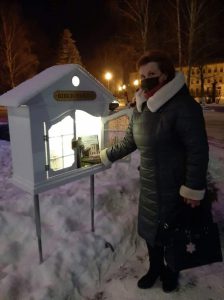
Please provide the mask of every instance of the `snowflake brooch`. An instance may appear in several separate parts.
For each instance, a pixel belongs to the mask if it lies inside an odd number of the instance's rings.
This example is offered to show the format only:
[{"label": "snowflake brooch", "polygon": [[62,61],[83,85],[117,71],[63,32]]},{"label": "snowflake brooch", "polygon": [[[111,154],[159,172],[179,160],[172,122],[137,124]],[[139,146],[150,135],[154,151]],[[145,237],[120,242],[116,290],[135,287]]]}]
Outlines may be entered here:
[{"label": "snowflake brooch", "polygon": [[190,243],[186,245],[186,251],[190,253],[191,254],[196,251],[196,245],[191,242]]}]

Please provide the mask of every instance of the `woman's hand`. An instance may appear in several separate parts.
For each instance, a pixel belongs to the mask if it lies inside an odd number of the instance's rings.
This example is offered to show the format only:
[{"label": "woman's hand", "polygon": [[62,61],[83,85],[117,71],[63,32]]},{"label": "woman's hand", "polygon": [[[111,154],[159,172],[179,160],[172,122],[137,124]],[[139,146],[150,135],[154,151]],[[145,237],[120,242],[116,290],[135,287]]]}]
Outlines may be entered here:
[{"label": "woman's hand", "polygon": [[186,198],[184,198],[184,202],[189,205],[193,208],[194,208],[200,205],[200,200],[194,200]]}]

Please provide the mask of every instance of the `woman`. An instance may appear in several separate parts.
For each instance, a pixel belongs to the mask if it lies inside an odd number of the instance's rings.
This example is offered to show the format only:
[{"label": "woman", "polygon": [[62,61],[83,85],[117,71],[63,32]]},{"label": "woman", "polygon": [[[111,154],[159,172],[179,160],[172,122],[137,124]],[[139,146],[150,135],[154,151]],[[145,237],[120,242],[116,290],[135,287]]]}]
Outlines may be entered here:
[{"label": "woman", "polygon": [[164,292],[172,291],[177,288],[179,272],[173,272],[169,267],[164,265],[164,257],[162,233],[166,226],[176,224],[181,221],[188,207],[194,208],[202,205],[206,189],[206,177],[208,162],[208,145],[203,115],[200,106],[190,95],[186,85],[183,74],[175,71],[173,63],[165,53],[157,51],[152,51],[141,57],[137,64],[138,71],[141,78],[141,87],[136,94],[136,107],[133,111],[133,115],[125,136],[121,142],[101,152],[101,160],[106,166],[138,149],[140,153],[140,185],[141,183],[138,220],[138,234],[145,239],[149,253],[150,261],[150,270],[138,282],[138,288],[151,288],[159,276],[162,281]]}]

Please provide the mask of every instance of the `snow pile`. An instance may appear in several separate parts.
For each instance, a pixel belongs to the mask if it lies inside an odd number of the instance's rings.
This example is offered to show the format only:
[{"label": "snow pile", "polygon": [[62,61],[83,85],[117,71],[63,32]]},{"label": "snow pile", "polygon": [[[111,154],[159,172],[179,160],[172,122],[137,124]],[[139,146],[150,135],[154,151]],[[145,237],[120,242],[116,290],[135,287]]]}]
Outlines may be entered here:
[{"label": "snow pile", "polygon": [[[91,233],[90,199],[89,178],[85,178],[44,193],[40,194],[40,201],[44,263],[39,266],[36,236],[34,222],[33,201],[31,196],[12,185],[9,181],[12,170],[9,142],[0,141],[0,167],[1,171],[0,180],[1,189],[0,212],[0,233],[1,237],[0,252],[0,290],[1,300],[10,299],[64,299],[70,295],[75,299],[79,299],[80,295],[87,297],[100,283],[106,272],[114,262],[122,261],[125,257],[135,251],[137,240],[136,227],[139,175],[137,168],[139,163],[139,157],[136,151],[130,164],[125,162],[115,163],[110,170],[95,175],[95,233]],[[115,251],[113,252],[106,242],[110,243]]]}]

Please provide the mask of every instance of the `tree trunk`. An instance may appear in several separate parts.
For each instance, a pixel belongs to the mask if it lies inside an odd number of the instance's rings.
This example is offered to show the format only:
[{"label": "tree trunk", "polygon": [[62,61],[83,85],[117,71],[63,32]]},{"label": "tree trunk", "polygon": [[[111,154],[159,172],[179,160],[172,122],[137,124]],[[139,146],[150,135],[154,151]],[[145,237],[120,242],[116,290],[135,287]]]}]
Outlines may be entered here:
[{"label": "tree trunk", "polygon": [[205,106],[206,103],[205,98],[204,83],[204,72],[203,74],[204,66],[202,65],[199,66],[200,78],[200,87],[201,91],[200,92],[201,96],[201,100],[202,106]]},{"label": "tree trunk", "polygon": [[179,0],[176,0],[176,4],[177,20],[177,31],[178,47],[178,58],[180,71],[182,71],[182,49],[181,36],[181,32],[180,15],[180,4]]},{"label": "tree trunk", "polygon": [[137,0],[133,1],[129,0],[125,0],[124,3],[125,3],[127,7],[126,9],[120,8],[120,10],[123,14],[123,15],[131,20],[135,25],[139,35],[141,39],[141,43],[143,52],[147,51],[148,43],[149,23],[149,0]]},{"label": "tree trunk", "polygon": [[190,89],[191,72],[192,64],[193,51],[193,47],[195,36],[195,32],[196,18],[197,8],[196,10],[197,4],[197,0],[191,0],[190,7],[190,21],[189,32],[188,51],[188,65],[187,84]]},{"label": "tree trunk", "polygon": [[12,29],[8,31],[7,24],[5,17],[2,12],[1,16],[2,22],[2,36],[4,40],[5,50],[5,54],[6,64],[8,71],[8,75],[10,83],[9,84],[11,88],[13,88],[15,87],[14,76],[14,67],[12,51],[12,44],[14,37],[14,33],[15,31],[13,26],[14,24],[12,21]]},{"label": "tree trunk", "polygon": [[143,22],[142,27],[143,30],[142,35],[143,50],[143,54],[147,49],[148,45],[148,39],[149,23],[149,0],[146,0],[146,1],[143,14],[144,15],[142,22]]}]

